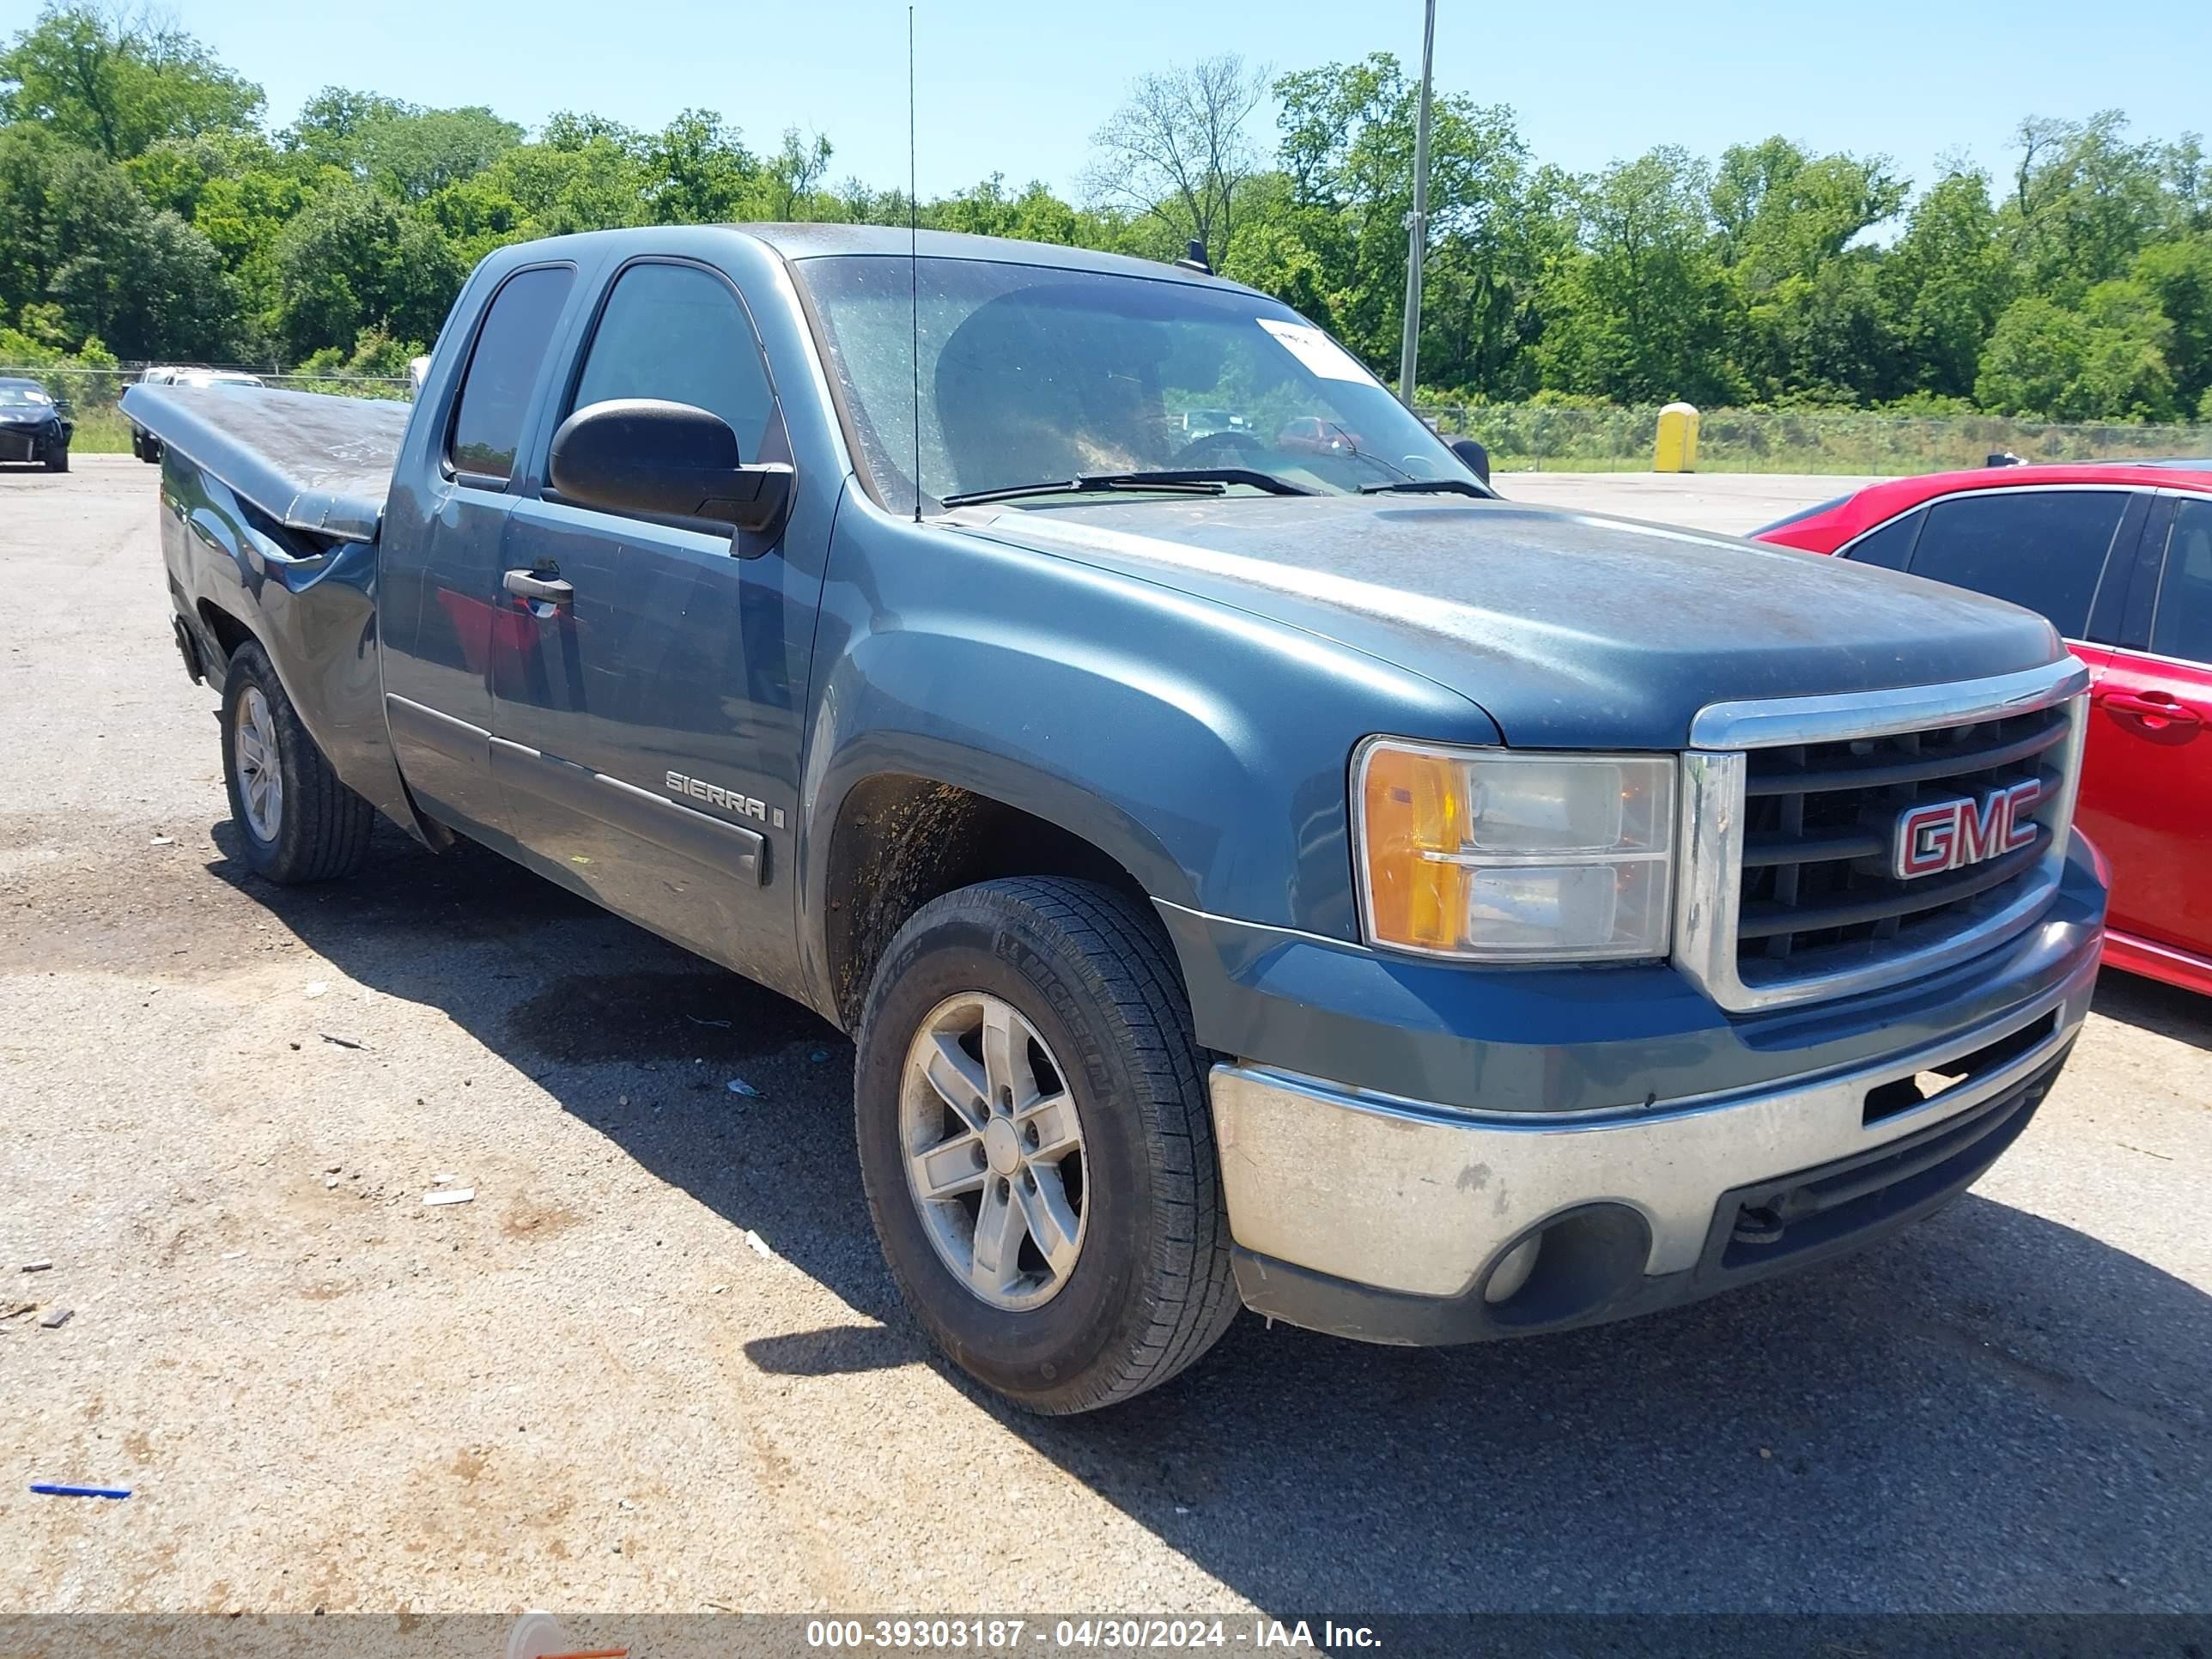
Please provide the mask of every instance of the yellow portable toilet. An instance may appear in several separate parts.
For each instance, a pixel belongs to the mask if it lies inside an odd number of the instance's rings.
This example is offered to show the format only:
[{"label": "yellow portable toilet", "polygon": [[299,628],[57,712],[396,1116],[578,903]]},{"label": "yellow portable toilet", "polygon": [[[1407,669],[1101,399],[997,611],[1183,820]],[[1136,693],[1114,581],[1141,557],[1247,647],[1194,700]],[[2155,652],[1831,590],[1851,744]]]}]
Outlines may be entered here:
[{"label": "yellow portable toilet", "polygon": [[1658,416],[1654,469],[1657,472],[1689,472],[1696,470],[1699,417],[1697,409],[1686,402],[1678,401],[1664,406]]}]

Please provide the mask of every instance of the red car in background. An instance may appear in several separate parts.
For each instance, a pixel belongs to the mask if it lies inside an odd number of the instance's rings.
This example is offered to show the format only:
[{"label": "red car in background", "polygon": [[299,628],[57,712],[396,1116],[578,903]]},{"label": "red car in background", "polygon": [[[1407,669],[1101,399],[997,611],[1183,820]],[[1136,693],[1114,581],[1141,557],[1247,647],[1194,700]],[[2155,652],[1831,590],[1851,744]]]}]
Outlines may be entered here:
[{"label": "red car in background", "polygon": [[2092,671],[2091,711],[2076,823],[2112,866],[2107,964],[2212,995],[2212,460],[1996,467],[1881,483],[1761,528],[1754,538],[1903,570],[2021,604],[2048,617]]}]

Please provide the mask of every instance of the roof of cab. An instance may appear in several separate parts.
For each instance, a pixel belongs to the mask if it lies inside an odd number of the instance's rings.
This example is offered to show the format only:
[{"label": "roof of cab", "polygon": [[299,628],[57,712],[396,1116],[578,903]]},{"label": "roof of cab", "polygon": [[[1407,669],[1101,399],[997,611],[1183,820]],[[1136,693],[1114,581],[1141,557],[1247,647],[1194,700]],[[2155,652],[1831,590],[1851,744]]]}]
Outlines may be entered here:
[{"label": "roof of cab", "polygon": [[487,258],[503,268],[566,250],[623,245],[641,252],[696,251],[716,237],[736,235],[755,241],[795,264],[817,258],[843,255],[964,259],[1104,273],[1254,292],[1243,285],[1162,262],[1060,245],[928,229],[915,234],[904,227],[840,223],[741,223],[726,225],[645,227],[598,230],[507,246]]}]

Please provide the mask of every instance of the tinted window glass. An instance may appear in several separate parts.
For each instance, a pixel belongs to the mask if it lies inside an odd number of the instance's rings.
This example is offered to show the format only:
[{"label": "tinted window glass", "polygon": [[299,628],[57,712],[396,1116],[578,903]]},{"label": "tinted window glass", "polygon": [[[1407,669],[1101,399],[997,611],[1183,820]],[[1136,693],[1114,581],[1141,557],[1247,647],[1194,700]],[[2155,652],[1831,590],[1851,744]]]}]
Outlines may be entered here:
[{"label": "tinted window glass", "polygon": [[729,286],[704,270],[685,265],[649,264],[632,266],[619,277],[599,320],[571,409],[614,398],[654,398],[689,404],[717,414],[733,428],[744,459],[757,458],[770,413],[773,398],[750,322]]},{"label": "tinted window glass", "polygon": [[1920,532],[1925,515],[1915,510],[1863,536],[1849,549],[1845,556],[1852,561],[1894,570],[1907,569],[1916,539]]},{"label": "tinted window glass", "polygon": [[2029,491],[1961,497],[1931,507],[1909,568],[1914,574],[1969,588],[2039,611],[2068,637],[2081,637],[2113,535],[2130,499],[2125,491]]},{"label": "tinted window glass", "polygon": [[2212,661],[2212,502],[2191,501],[2180,503],[2169,538],[2150,638],[2150,649],[2157,654],[2198,661]]},{"label": "tinted window glass", "polygon": [[546,268],[523,271],[508,279],[495,297],[480,331],[466,374],[453,428],[450,458],[456,471],[505,479],[511,474],[534,386],[555,326],[574,278],[571,268]]}]

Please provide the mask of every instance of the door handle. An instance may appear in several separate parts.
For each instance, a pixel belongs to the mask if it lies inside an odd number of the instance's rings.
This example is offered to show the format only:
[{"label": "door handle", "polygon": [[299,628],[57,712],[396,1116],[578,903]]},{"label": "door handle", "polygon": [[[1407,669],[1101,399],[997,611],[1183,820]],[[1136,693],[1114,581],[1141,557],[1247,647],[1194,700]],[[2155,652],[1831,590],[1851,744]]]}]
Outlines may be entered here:
[{"label": "door handle", "polygon": [[532,570],[511,569],[503,574],[503,586],[508,593],[527,599],[540,601],[557,605],[567,605],[573,601],[574,591],[572,584],[556,576],[543,575]]},{"label": "door handle", "polygon": [[2192,708],[2160,693],[2143,694],[2115,692],[2101,699],[2102,706],[2111,711],[2149,721],[2163,721],[2174,727],[2194,728],[2201,724],[2201,716]]}]

